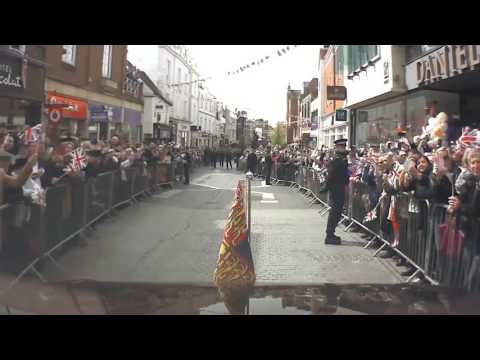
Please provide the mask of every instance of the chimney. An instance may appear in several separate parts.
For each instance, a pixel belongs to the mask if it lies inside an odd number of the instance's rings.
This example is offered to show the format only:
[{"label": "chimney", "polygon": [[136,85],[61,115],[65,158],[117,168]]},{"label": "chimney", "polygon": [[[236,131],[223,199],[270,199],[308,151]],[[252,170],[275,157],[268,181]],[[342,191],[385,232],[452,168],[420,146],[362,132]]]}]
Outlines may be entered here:
[{"label": "chimney", "polygon": [[304,92],[303,90],[304,95],[307,95],[308,94],[308,90],[310,82],[303,82],[303,84]]}]

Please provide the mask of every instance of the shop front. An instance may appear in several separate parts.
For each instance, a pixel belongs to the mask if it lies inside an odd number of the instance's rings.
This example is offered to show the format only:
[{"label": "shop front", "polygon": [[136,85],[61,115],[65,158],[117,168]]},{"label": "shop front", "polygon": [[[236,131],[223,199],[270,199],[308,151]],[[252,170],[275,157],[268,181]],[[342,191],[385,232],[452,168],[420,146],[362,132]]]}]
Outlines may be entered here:
[{"label": "shop front", "polygon": [[121,134],[122,130],[122,108],[100,103],[90,101],[88,105],[89,109],[89,116],[88,131],[90,139],[105,140],[109,139],[112,134]]},{"label": "shop front", "polygon": [[153,140],[162,144],[166,144],[170,141],[171,133],[171,129],[169,125],[158,123],[154,123],[153,126]]},{"label": "shop front", "polygon": [[172,131],[172,141],[181,146],[190,146],[190,123],[187,121],[170,117],[170,124]]},{"label": "shop front", "polygon": [[61,119],[58,126],[60,133],[68,133],[81,138],[85,138],[87,135],[87,128],[88,106],[87,102],[82,100],[54,92],[47,92],[48,105],[64,105],[61,109]]},{"label": "shop front", "polygon": [[415,133],[421,132],[421,128],[431,116],[435,116],[441,112],[445,112],[449,119],[448,141],[453,141],[460,135],[462,126],[479,127],[480,103],[480,45],[448,45],[440,46],[413,45],[408,47],[406,71],[406,82],[409,92],[406,103],[407,119]]},{"label": "shop front", "polygon": [[15,130],[22,128],[26,125],[32,126],[41,122],[42,118],[42,109],[45,99],[44,89],[45,83],[45,77],[44,50],[43,46],[39,46],[11,45],[0,45],[0,124],[4,124],[8,129]]},{"label": "shop front", "polygon": [[125,129],[124,134],[127,136],[129,141],[133,143],[138,143],[142,142],[143,137],[142,120],[142,112],[126,108],[125,109],[125,121],[124,119]]},{"label": "shop front", "polygon": [[320,134],[317,142],[317,146],[321,146],[324,145],[329,148],[334,146],[334,141],[338,139],[345,138],[351,139],[348,133],[348,125],[346,121],[336,121],[336,114],[331,114],[324,117],[320,120],[319,130],[314,132]]}]

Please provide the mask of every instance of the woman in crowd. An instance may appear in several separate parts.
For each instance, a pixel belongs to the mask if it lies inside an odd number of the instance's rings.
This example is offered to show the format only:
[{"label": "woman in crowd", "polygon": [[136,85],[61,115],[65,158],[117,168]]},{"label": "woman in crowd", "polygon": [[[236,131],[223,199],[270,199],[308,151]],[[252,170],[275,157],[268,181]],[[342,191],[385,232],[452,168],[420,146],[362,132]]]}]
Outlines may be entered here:
[{"label": "woman in crowd", "polygon": [[457,195],[450,198],[450,212],[457,215],[459,230],[463,232],[464,236],[464,240],[462,266],[463,271],[461,275],[462,285],[469,290],[479,290],[480,272],[479,262],[480,250],[480,153],[480,149],[476,148],[465,152],[464,165],[465,168],[456,181],[456,189]]}]

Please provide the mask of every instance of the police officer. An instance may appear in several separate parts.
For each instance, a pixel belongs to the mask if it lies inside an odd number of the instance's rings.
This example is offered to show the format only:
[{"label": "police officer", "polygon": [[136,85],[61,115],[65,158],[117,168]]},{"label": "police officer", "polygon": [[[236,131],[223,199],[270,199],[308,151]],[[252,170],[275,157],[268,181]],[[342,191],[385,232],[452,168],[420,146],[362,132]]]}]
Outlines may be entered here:
[{"label": "police officer", "polygon": [[212,167],[216,169],[217,159],[218,153],[216,148],[213,148],[210,154],[211,162]]},{"label": "police officer", "polygon": [[254,151],[253,150],[248,154],[247,159],[247,168],[251,173],[255,175],[256,174],[257,164],[257,157]]},{"label": "police officer", "polygon": [[345,188],[349,181],[348,172],[347,151],[346,149],[347,139],[339,139],[334,142],[335,146],[335,157],[328,163],[327,188],[329,192],[329,196],[331,209],[328,218],[325,243],[331,245],[339,245],[341,242],[341,238],[335,235],[335,229],[341,217],[344,205],[345,197]]},{"label": "police officer", "polygon": [[184,184],[187,185],[189,185],[190,178],[190,174],[191,158],[190,152],[187,148],[182,155],[183,164],[184,168],[184,176],[185,180]]},{"label": "police officer", "polygon": [[267,147],[267,150],[265,155],[265,159],[266,177],[266,185],[271,185],[271,184],[270,180],[272,167],[273,163],[271,151],[271,147]]},{"label": "police officer", "polygon": [[230,148],[227,148],[225,153],[226,159],[226,166],[228,170],[229,166],[231,167],[229,168],[233,169],[232,164],[232,152]]}]

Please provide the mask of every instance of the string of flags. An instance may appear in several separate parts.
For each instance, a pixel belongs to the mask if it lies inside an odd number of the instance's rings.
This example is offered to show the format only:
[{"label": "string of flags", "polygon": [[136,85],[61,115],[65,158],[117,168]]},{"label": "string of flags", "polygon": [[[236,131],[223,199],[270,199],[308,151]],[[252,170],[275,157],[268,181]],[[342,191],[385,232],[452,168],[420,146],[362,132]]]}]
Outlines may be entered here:
[{"label": "string of flags", "polygon": [[[272,57],[268,55],[264,57],[263,57],[256,61],[250,62],[252,63],[247,64],[227,73],[229,76],[241,73],[242,72],[254,67],[255,66],[259,66],[263,64],[272,58]],[[289,51],[295,48],[299,47],[299,45],[293,45],[293,47],[289,46],[287,46],[283,48],[276,51],[276,54],[280,57],[284,55]]]},{"label": "string of flags", "polygon": [[[236,75],[259,66],[263,65],[276,56],[267,55],[249,63],[239,67],[237,69],[227,72],[225,76],[231,76]],[[286,55],[290,51],[294,49],[299,47],[301,45],[293,45],[291,46],[289,45],[276,51],[275,54],[279,57]],[[193,81],[173,84],[168,85],[174,87],[188,85],[206,81],[213,77],[207,77],[209,78],[198,79]]]}]

